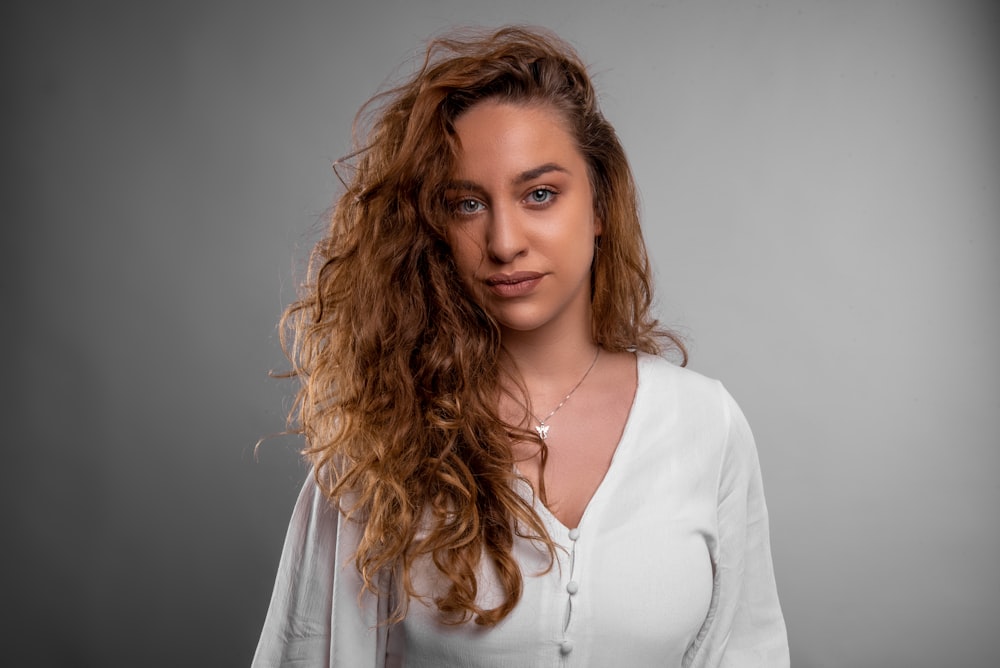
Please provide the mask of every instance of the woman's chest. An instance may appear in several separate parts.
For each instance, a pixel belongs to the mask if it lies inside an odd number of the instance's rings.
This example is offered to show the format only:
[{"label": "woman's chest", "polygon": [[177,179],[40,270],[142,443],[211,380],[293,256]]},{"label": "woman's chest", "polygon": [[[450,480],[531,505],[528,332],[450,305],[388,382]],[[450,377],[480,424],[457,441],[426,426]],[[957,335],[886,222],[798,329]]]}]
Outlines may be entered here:
[{"label": "woman's chest", "polygon": [[[577,529],[568,530],[543,508],[535,504],[553,539],[561,546],[558,562],[545,573],[546,558],[535,544],[525,539],[515,539],[515,555],[524,575],[522,598],[511,614],[495,628],[486,629],[470,624],[456,627],[441,624],[433,604],[412,601],[407,618],[390,632],[390,650],[407,666],[465,666],[676,665],[704,622],[712,595],[713,570],[706,538],[714,532],[714,502],[694,496],[682,485],[669,486],[669,474],[642,480],[632,476],[631,490],[616,489],[608,504],[598,498]],[[481,603],[490,606],[500,587],[488,564],[480,574]],[[435,577],[428,574],[423,585],[433,588]]]}]

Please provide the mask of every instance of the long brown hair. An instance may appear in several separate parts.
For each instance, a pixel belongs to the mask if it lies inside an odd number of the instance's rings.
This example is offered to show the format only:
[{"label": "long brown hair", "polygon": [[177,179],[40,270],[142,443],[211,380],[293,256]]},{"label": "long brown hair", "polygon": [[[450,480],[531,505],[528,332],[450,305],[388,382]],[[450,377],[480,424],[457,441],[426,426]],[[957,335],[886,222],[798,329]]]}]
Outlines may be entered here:
[{"label": "long brown hair", "polygon": [[[685,356],[681,342],[652,319],[650,270],[640,230],[633,177],[617,135],[601,114],[587,70],[571,47],[551,33],[535,28],[507,27],[493,32],[467,31],[431,41],[421,69],[406,82],[369,100],[356,119],[356,151],[340,167],[345,190],[332,212],[328,234],[315,247],[303,296],[288,308],[282,320],[283,345],[302,384],[289,418],[293,431],[304,434],[319,486],[345,516],[364,525],[355,561],[367,589],[378,592],[381,574],[392,573],[400,594],[392,619],[402,619],[410,596],[431,596],[446,622],[492,625],[503,619],[520,599],[523,576],[512,553],[515,536],[537,540],[554,560],[556,547],[530,502],[519,493],[511,439],[537,440],[522,428],[503,423],[498,414],[502,352],[499,326],[461,286],[446,238],[445,188],[456,159],[455,118],[485,99],[552,106],[563,114],[589,167],[597,214],[604,223],[592,274],[593,338],[607,350],[659,353],[665,343]],[[483,558],[492,562],[505,596],[496,608],[477,605],[478,579]],[[417,559],[429,559],[447,583],[440,592],[418,592],[410,576]]]}]

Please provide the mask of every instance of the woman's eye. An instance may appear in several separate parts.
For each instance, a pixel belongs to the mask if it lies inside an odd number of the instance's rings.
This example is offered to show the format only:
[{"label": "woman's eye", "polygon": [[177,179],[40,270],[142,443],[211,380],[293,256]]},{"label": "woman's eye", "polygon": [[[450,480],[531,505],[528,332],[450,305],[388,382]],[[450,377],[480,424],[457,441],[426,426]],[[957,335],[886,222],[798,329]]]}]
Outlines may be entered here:
[{"label": "woman's eye", "polygon": [[461,215],[470,215],[475,214],[481,211],[483,206],[481,202],[473,199],[464,199],[458,201],[455,205],[455,212]]},{"label": "woman's eye", "polygon": [[541,188],[542,189],[537,189],[530,192],[528,198],[532,204],[546,204],[554,197],[555,193],[549,189]]}]

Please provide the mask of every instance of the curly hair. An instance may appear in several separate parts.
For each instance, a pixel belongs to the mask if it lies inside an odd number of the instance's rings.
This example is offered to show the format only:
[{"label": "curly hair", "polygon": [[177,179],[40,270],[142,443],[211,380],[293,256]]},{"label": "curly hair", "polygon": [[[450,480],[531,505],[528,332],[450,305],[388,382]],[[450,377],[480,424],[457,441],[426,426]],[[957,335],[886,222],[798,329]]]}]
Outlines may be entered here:
[{"label": "curly hair", "polygon": [[[382,574],[391,573],[399,597],[390,619],[401,620],[411,597],[432,597],[444,622],[495,625],[513,609],[522,594],[522,573],[512,553],[515,536],[535,540],[547,550],[551,569],[557,550],[530,501],[519,492],[511,439],[537,442],[544,462],[544,444],[521,426],[506,424],[497,413],[503,378],[501,330],[459,280],[446,235],[449,219],[443,192],[456,163],[458,144],[453,123],[466,110],[484,100],[551,106],[563,114],[588,165],[597,215],[604,221],[592,272],[593,339],[608,351],[639,350],[655,354],[670,346],[687,362],[682,343],[652,318],[650,269],[640,229],[635,184],[620,141],[600,111],[587,70],[571,47],[546,30],[507,26],[492,32],[469,30],[431,41],[420,71],[399,86],[373,97],[355,120],[356,146],[325,237],[314,248],[303,294],[282,317],[282,343],[301,386],[289,416],[291,431],[304,435],[318,485],[345,517],[364,526],[354,559],[366,590],[381,593]],[[504,595],[499,606],[484,609],[476,601],[483,558],[492,562]],[[417,559],[429,559],[444,578],[444,591],[418,592],[411,577]]]}]

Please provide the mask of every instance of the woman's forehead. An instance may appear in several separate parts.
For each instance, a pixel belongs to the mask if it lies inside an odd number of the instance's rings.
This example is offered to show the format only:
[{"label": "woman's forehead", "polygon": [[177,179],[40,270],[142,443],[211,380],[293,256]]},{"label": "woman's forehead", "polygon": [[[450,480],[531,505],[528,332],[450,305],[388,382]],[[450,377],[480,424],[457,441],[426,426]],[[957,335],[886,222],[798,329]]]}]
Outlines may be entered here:
[{"label": "woman's forehead", "polygon": [[475,105],[456,120],[455,127],[458,141],[455,169],[457,179],[470,178],[487,174],[516,184],[529,181],[543,174],[554,172],[573,174],[582,168],[584,160],[574,139],[567,130],[559,112],[549,107],[537,105],[530,106],[492,102]]}]

